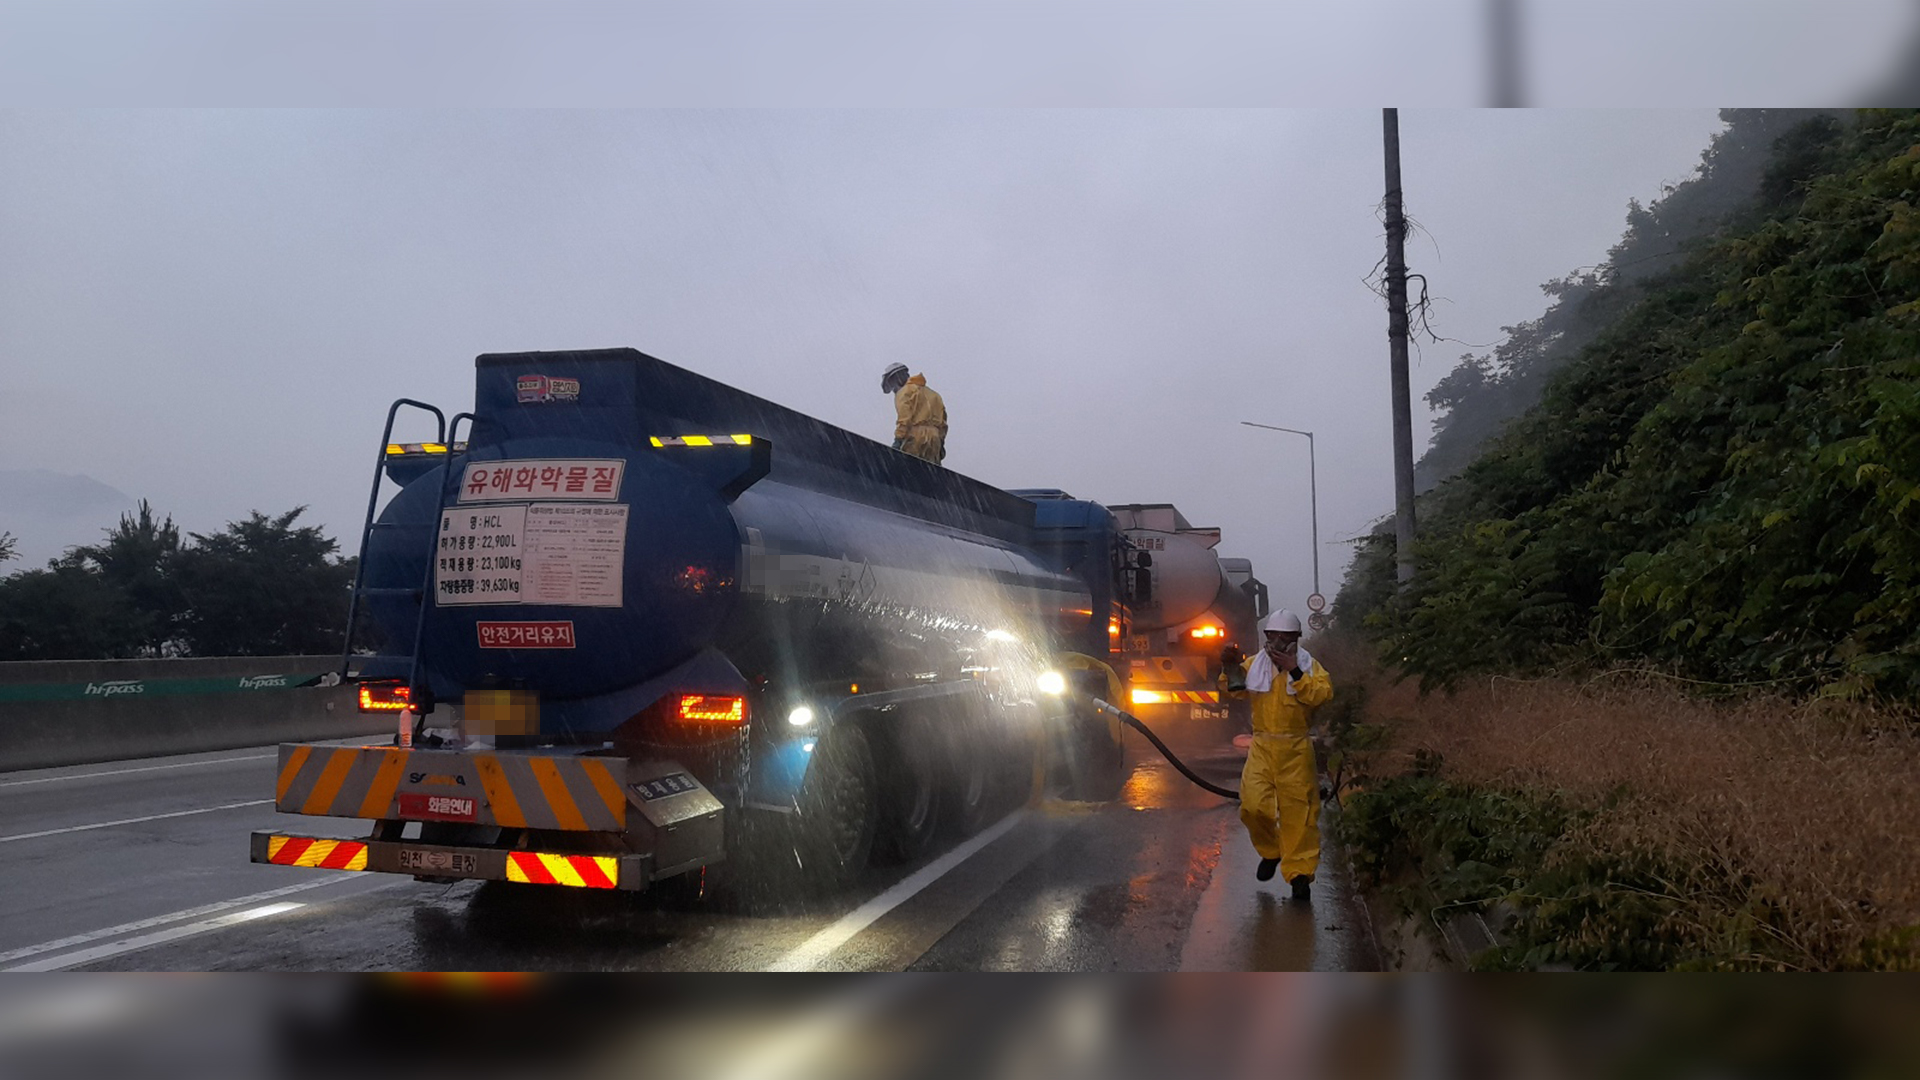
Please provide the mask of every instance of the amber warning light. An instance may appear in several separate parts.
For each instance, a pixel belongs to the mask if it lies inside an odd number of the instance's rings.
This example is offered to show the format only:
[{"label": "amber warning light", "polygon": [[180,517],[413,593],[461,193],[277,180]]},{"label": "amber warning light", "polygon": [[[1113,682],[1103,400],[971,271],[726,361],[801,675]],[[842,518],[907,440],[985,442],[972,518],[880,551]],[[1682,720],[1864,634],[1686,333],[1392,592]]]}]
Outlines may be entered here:
[{"label": "amber warning light", "polygon": [[360,683],[358,692],[359,710],[365,712],[396,712],[408,709],[410,702],[409,688],[403,684],[386,683]]},{"label": "amber warning light", "polygon": [[746,719],[744,698],[739,696],[693,695],[680,695],[677,717],[682,723],[715,725],[743,725]]}]

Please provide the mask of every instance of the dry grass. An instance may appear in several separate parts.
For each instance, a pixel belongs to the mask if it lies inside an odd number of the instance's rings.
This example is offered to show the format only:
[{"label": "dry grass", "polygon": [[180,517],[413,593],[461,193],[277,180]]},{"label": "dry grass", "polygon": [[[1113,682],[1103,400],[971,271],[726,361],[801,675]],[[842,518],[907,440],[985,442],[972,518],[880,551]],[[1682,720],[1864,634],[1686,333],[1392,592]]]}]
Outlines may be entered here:
[{"label": "dry grass", "polygon": [[1400,771],[1415,748],[1442,753],[1444,777],[1466,783],[1560,794],[1574,805],[1598,810],[1572,841],[1600,852],[1660,851],[1674,864],[1693,868],[1673,890],[1712,918],[1771,906],[1780,954],[1799,967],[1880,966],[1890,958],[1863,953],[1870,943],[1920,923],[1920,739],[1913,718],[1860,707],[1758,698],[1736,702],[1705,702],[1647,676],[1604,676],[1587,682],[1488,680],[1450,696],[1419,697],[1410,683],[1361,678],[1369,692],[1367,719],[1393,727],[1393,749],[1372,766],[1376,776]]}]

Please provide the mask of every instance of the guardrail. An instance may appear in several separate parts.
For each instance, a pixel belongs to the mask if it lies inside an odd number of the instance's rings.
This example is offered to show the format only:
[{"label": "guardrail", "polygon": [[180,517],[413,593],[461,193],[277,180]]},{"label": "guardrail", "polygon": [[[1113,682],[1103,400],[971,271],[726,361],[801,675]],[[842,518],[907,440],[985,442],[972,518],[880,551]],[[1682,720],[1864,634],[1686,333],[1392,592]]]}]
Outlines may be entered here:
[{"label": "guardrail", "polygon": [[158,660],[0,662],[0,771],[78,764],[308,740],[378,734],[391,730],[392,716],[359,713],[353,686],[320,685],[341,663],[338,656],[223,657]]}]

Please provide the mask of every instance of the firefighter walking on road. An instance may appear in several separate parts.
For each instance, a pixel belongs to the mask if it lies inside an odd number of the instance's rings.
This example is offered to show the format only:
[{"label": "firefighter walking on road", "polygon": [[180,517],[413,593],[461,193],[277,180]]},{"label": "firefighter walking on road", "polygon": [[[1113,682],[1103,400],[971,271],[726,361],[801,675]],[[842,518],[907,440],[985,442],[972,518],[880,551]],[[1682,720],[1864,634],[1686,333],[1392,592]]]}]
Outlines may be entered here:
[{"label": "firefighter walking on road", "polygon": [[911,375],[905,364],[893,363],[883,373],[881,385],[882,392],[895,394],[896,424],[892,446],[897,449],[937,465],[945,458],[944,443],[948,429],[946,412],[941,396],[927,386],[924,375]]},{"label": "firefighter walking on road", "polygon": [[[1232,648],[1222,657],[1227,693],[1251,698],[1253,737],[1241,779],[1241,817],[1260,860],[1255,877],[1269,881],[1278,867],[1297,901],[1309,901],[1320,850],[1318,827],[1319,794],[1314,749],[1308,732],[1312,711],[1332,698],[1333,690],[1329,674],[1299,645],[1302,629],[1299,618],[1283,608],[1261,623],[1264,647],[1249,660]],[[1244,673],[1244,690],[1232,685],[1235,673]]]}]

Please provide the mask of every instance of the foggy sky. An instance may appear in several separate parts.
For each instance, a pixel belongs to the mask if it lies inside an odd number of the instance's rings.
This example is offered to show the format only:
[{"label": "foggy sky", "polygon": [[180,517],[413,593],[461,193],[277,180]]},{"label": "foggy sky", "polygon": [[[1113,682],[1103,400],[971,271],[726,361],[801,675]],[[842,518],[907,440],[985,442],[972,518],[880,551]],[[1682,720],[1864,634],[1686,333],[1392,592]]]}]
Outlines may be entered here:
[{"label": "foggy sky", "polygon": [[[1194,523],[1224,528],[1223,553],[1249,557],[1280,603],[1298,606],[1311,587],[1306,440],[1240,427],[1242,419],[1317,431],[1323,590],[1333,593],[1352,538],[1393,506],[1384,308],[1363,281],[1382,256],[1380,115],[1356,111],[17,111],[0,114],[0,349],[9,370],[0,405],[0,466],[89,474],[206,533],[254,508],[273,513],[301,504],[350,549],[356,542],[386,404],[402,395],[461,409],[472,405],[472,358],[480,352],[630,346],[878,439],[891,438],[892,409],[876,378],[895,359],[926,373],[952,414],[947,466],[1002,487],[1051,486],[1105,502],[1175,502]],[[1539,283],[1600,260],[1622,230],[1627,198],[1649,199],[1688,174],[1718,123],[1712,111],[1402,111],[1407,208],[1423,227],[1407,257],[1433,283],[1440,332],[1479,345],[1544,309]],[[1416,396],[1447,372],[1465,346],[1425,344],[1412,371]]]},{"label": "foggy sky", "polygon": [[1241,419],[1317,431],[1323,590],[1336,589],[1351,539],[1393,508],[1384,304],[1363,283],[1382,256],[1380,104],[1400,104],[1411,268],[1431,281],[1441,342],[1415,352],[1415,447],[1428,438],[1423,394],[1464,352],[1545,309],[1539,283],[1601,261],[1624,227],[1625,205],[1688,177],[1718,123],[1710,105],[1843,105],[1887,84],[1915,49],[1920,9],[1912,0],[1626,0],[1605,4],[1521,0],[1522,95],[1536,104],[1685,105],[1687,109],[1475,111],[1490,87],[1483,1],[951,0],[283,1],[0,0],[0,467],[85,474],[152,503],[194,532],[297,505],[353,550],[386,404],[401,395],[466,409],[478,352],[630,346],[884,441],[892,418],[876,374],[895,359],[926,373],[952,413],[949,466],[999,486],[1049,486],[1108,502],[1175,502],[1298,609],[1311,585],[1305,440],[1241,427]]}]

